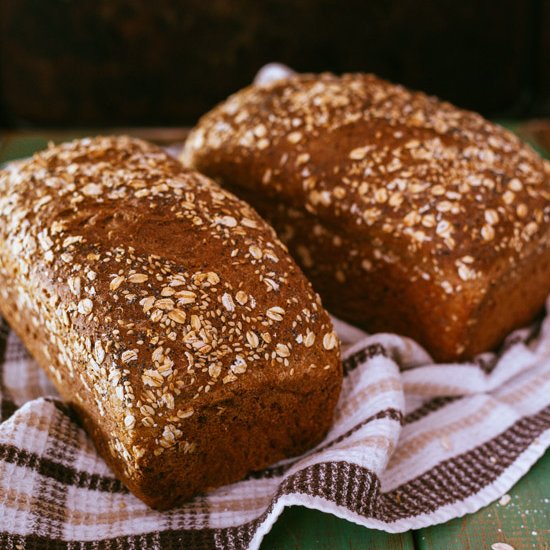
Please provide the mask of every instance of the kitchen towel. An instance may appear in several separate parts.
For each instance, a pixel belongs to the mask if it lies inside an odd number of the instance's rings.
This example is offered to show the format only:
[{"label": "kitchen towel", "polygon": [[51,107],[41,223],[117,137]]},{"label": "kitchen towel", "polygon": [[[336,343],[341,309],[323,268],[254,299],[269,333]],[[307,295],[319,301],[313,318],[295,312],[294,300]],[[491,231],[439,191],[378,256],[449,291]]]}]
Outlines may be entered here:
[{"label": "kitchen towel", "polygon": [[550,446],[550,316],[510,335],[497,353],[486,353],[467,363],[435,365],[421,347],[409,339],[389,334],[368,335],[335,319],[336,329],[343,342],[345,377],[333,427],[321,444],[302,456],[276,464],[237,483],[200,496],[178,509],[160,513],[148,508],[117,481],[67,407],[60,400],[46,377],[5,322],[0,331],[0,549],[94,549],[257,548],[285,506],[301,505],[327,512],[371,528],[395,533],[437,524],[475,511],[504,495]]}]

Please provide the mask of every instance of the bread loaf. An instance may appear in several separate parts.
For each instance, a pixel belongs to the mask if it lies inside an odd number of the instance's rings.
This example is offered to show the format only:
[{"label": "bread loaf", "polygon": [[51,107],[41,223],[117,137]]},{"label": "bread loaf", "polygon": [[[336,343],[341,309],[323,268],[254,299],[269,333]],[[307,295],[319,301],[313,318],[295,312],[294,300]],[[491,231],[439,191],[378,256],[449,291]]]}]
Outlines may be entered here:
[{"label": "bread loaf", "polygon": [[413,92],[370,75],[352,74],[341,76],[323,75],[299,75],[265,86],[253,86],[242,90],[202,118],[188,139],[182,160],[246,197],[277,230],[332,312],[371,331],[397,332],[417,339],[439,361],[467,358],[498,345],[512,329],[529,321],[540,310],[550,290],[550,164],[509,132],[479,116],[420,93]]},{"label": "bread loaf", "polygon": [[188,170],[157,147],[124,136],[79,140],[47,150],[0,172],[0,311],[56,385],[63,398],[75,408],[101,454],[128,488],[146,503],[158,509],[168,508],[203,491],[234,481],[279,459],[300,453],[320,440],[330,425],[341,382],[338,342],[329,318],[310,285],[269,226],[247,205],[202,175]]}]

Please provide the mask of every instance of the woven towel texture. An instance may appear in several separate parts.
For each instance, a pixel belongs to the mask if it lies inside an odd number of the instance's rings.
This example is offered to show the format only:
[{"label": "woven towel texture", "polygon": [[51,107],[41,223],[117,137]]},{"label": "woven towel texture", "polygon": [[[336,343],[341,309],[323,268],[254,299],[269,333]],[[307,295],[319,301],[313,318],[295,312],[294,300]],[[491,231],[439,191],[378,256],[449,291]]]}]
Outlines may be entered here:
[{"label": "woven towel texture", "polygon": [[511,334],[498,354],[484,354],[471,363],[434,365],[425,351],[410,340],[394,335],[368,335],[335,319],[335,326],[344,344],[345,381],[332,430],[318,447],[303,456],[279,463],[240,482],[200,497],[174,511],[159,513],[150,509],[121,486],[97,453],[93,445],[22,344],[4,322],[0,331],[0,549],[78,548],[85,549],[257,548],[285,506],[302,505],[324,511],[368,527],[397,532],[433,525],[475,511],[505,494],[550,446],[550,316],[531,326]]}]

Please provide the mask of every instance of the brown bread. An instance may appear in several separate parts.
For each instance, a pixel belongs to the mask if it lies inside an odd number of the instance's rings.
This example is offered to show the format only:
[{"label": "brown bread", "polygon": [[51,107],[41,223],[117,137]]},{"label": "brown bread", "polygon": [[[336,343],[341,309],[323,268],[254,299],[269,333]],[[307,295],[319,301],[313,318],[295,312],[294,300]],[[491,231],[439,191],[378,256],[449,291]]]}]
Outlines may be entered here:
[{"label": "brown bread", "polygon": [[550,291],[550,164],[520,142],[513,134],[474,113],[460,110],[452,105],[387,82],[372,75],[352,74],[341,76],[323,75],[300,75],[264,86],[246,87],[202,118],[190,136],[182,158],[186,163],[215,178],[251,202],[275,227],[332,312],[371,331],[394,331],[417,339],[440,361],[463,359],[496,346],[512,329],[529,321],[540,309]]},{"label": "brown bread", "polygon": [[124,136],[80,140],[49,149],[0,173],[0,310],[56,385],[63,398],[75,408],[104,458],[128,488],[146,503],[158,509],[166,509],[203,491],[234,481],[277,460],[303,452],[322,438],[330,425],[341,382],[340,349],[329,318],[309,284],[268,225],[247,205],[202,175],[185,169],[157,147]]}]

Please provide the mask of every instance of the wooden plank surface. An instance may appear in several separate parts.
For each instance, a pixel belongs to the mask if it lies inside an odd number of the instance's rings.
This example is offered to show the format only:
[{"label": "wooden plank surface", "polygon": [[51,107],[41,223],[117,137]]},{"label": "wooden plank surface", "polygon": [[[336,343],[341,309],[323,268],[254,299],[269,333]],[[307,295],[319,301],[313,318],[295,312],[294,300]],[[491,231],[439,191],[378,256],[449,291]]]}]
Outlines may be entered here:
[{"label": "wooden plank surface", "polygon": [[529,549],[546,550],[550,549],[550,451],[546,453],[529,472],[508,492],[510,499],[505,498],[482,509],[475,514],[471,514],[443,524],[414,532],[415,547],[424,550],[457,549],[490,549],[492,545],[499,542],[508,544],[516,550],[525,550]]},{"label": "wooden plank surface", "polygon": [[415,548],[412,532],[392,535],[376,530],[370,530],[360,526],[321,512],[300,507],[292,507],[285,510],[262,543],[261,550],[304,550],[308,549],[323,550],[348,549],[353,550],[411,550]]},{"label": "wooden plank surface", "polygon": [[57,143],[87,136],[107,134],[127,134],[162,145],[171,145],[184,142],[189,132],[189,128],[113,128],[109,129],[77,129],[67,130],[29,131],[20,132],[14,131],[0,133],[0,155],[3,162],[28,156],[37,151],[46,147],[50,141]]},{"label": "wooden plank surface", "polygon": [[[299,507],[290,508],[284,512],[262,544],[262,550],[319,549],[369,549],[409,550],[415,548],[426,550],[479,549],[490,549],[494,543],[503,542],[511,545],[515,550],[534,549],[550,550],[550,452],[547,452],[531,471],[510,490],[510,501],[506,505],[495,503],[473,514],[433,527],[404,534],[390,535],[380,531],[366,529],[324,513]],[[90,135],[94,131],[65,131],[61,132],[36,132],[24,134],[0,134],[0,163],[30,155],[47,144],[49,140],[60,141],[83,135]],[[186,130],[150,130],[130,129],[123,132],[166,144],[165,136],[182,140]]]},{"label": "wooden plank surface", "polygon": [[45,137],[31,137],[24,139],[19,138],[7,137],[2,141],[2,146],[0,150],[0,158],[1,162],[5,162],[26,157],[31,155],[36,151],[46,147],[48,143],[48,139]]}]

